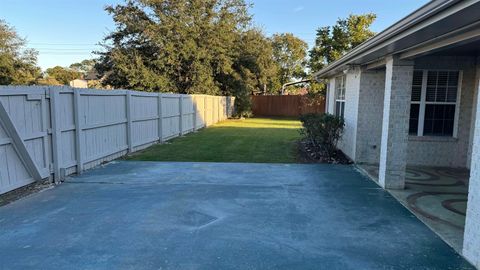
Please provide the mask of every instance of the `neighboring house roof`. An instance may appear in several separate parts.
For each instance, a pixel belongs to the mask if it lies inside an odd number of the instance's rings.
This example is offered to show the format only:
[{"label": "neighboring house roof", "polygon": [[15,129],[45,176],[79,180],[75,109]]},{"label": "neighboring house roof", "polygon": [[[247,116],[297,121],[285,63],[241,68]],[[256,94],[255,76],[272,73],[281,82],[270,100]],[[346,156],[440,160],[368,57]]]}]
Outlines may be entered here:
[{"label": "neighboring house roof", "polygon": [[[456,36],[463,34],[466,39],[480,38],[479,28],[480,12],[480,0],[435,0],[429,2],[412,13],[358,46],[347,53],[339,59],[314,74],[317,79],[331,76],[340,71],[349,65],[359,65],[372,64],[388,55],[406,52],[415,48],[424,47],[438,43],[442,41],[445,43],[449,37]],[[436,49],[434,45],[431,50]]]}]

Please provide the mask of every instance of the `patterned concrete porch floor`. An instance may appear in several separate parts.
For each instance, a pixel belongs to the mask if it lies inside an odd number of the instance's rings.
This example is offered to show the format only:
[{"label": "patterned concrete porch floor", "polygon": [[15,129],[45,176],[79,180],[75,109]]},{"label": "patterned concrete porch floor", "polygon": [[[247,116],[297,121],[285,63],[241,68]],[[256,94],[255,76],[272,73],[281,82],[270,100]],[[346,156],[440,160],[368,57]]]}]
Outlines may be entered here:
[{"label": "patterned concrete porch floor", "polygon": [[[405,190],[390,190],[391,194],[441,237],[458,252],[461,253],[463,244],[463,239],[468,192],[468,187],[469,171],[465,169],[438,167],[409,167],[407,169]],[[367,173],[373,180],[378,181],[378,166],[374,165],[360,165],[359,167]]]}]

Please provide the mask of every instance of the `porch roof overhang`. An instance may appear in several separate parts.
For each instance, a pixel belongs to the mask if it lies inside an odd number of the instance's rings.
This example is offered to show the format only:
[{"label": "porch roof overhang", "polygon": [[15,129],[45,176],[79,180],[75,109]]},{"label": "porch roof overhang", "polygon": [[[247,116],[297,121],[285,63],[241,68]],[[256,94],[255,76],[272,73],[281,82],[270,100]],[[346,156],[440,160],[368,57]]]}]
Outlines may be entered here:
[{"label": "porch roof overhang", "polygon": [[471,42],[476,40],[480,40],[480,0],[433,0],[423,6],[398,22],[371,38],[347,53],[336,61],[330,64],[321,70],[313,74],[317,80],[330,77],[345,69],[351,65],[361,65],[367,68],[374,68],[383,66],[385,57],[389,55],[398,55],[402,58],[409,59],[450,47]]}]

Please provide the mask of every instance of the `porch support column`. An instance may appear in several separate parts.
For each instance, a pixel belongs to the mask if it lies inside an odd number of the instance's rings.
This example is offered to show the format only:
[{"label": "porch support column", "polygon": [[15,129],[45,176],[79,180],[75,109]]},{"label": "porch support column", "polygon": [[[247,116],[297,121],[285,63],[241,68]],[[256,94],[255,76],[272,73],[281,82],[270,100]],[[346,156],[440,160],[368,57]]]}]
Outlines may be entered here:
[{"label": "porch support column", "polygon": [[386,58],[386,69],[385,88],[381,144],[379,174],[379,183],[383,188],[392,189],[403,189],[405,185],[405,173],[407,160],[408,132],[410,108],[411,92],[413,73],[413,62],[409,61],[402,61],[394,56],[391,56]]},{"label": "porch support column", "polygon": [[478,268],[480,268],[480,93],[476,99],[476,104],[477,110],[476,110],[474,126],[472,128],[474,129],[472,157],[471,162],[471,168],[469,184],[469,191],[467,207],[466,222],[464,236],[463,255],[474,265]]}]

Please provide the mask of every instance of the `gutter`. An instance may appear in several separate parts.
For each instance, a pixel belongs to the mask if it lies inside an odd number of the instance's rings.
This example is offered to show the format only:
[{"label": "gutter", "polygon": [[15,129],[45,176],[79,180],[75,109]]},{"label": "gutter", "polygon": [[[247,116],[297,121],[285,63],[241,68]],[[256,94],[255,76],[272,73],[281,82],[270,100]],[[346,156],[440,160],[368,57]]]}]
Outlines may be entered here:
[{"label": "gutter", "polygon": [[354,60],[359,57],[367,51],[375,49],[375,47],[383,43],[392,43],[389,40],[402,33],[423,22],[427,22],[428,19],[455,4],[461,2],[468,4],[468,3],[472,4],[479,1],[469,0],[471,1],[453,0],[433,0],[418,9],[412,13],[368,40],[353,49],[339,59],[335,61],[321,70],[313,74],[314,78],[321,77],[343,65],[348,64],[348,62]]}]

